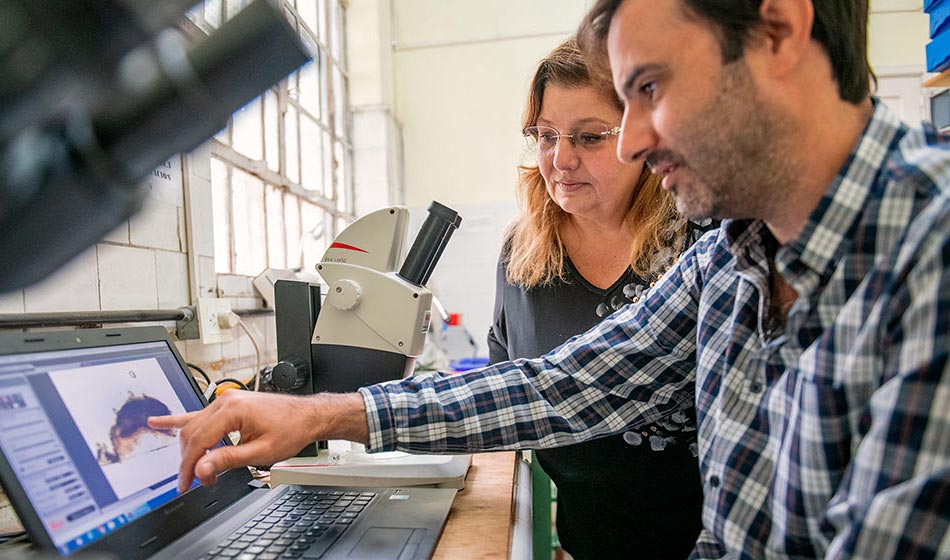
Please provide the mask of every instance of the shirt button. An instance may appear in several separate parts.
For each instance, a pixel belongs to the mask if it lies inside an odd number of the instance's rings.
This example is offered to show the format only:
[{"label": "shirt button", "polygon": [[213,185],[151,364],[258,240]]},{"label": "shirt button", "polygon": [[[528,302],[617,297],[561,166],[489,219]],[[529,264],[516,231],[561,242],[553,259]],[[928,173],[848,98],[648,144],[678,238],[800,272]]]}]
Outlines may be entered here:
[{"label": "shirt button", "polygon": [[761,383],[757,381],[752,381],[749,388],[751,392],[756,394],[760,393],[763,389],[763,387]]},{"label": "shirt button", "polygon": [[720,482],[719,476],[713,475],[708,478],[708,482],[711,487],[715,488],[719,486]]}]

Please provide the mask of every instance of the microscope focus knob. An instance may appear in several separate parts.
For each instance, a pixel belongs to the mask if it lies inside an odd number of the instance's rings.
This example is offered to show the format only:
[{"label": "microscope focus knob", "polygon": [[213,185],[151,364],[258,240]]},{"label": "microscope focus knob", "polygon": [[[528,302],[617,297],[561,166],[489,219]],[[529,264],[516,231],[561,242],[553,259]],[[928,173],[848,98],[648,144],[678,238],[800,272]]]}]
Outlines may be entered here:
[{"label": "microscope focus knob", "polygon": [[357,307],[361,300],[362,292],[360,284],[352,280],[345,279],[334,282],[329,288],[327,297],[327,301],[337,309],[344,311]]},{"label": "microscope focus knob", "polygon": [[293,357],[277,363],[272,370],[271,375],[272,383],[281,390],[287,392],[302,388],[306,383],[310,374],[309,367],[305,361],[299,358]]}]

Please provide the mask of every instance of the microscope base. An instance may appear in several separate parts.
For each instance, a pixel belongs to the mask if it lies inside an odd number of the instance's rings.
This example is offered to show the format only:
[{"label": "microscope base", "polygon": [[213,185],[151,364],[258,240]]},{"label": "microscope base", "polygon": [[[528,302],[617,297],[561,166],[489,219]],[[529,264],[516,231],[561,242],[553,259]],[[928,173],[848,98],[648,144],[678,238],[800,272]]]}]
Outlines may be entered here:
[{"label": "microscope base", "polygon": [[321,449],[317,457],[297,457],[275,464],[270,471],[271,485],[285,484],[385,487],[425,486],[447,488],[464,488],[466,475],[471,462],[471,455],[416,455],[399,452],[386,452],[370,454],[357,451],[350,451],[344,455]]}]

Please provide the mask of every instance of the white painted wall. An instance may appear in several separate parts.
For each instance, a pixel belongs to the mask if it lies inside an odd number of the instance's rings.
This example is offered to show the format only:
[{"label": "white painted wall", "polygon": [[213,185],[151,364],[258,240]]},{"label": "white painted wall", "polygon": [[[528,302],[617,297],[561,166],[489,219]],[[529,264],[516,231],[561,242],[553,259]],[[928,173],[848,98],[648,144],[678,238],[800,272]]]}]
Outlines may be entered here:
[{"label": "white painted wall", "polygon": [[923,70],[926,66],[925,46],[929,41],[929,16],[922,11],[923,5],[922,0],[870,0],[869,43],[868,47],[870,63],[875,70],[913,65],[919,65]]},{"label": "white painted wall", "polygon": [[404,202],[403,177],[402,136],[401,128],[393,113],[394,93],[392,38],[393,33],[391,4],[389,0],[358,0],[350,3],[347,20],[350,31],[347,44],[350,82],[350,98],[353,121],[355,212],[358,216],[390,204]]},{"label": "white painted wall", "polygon": [[574,32],[589,3],[576,0],[493,0],[473,2],[469,0],[400,0],[393,3],[396,115],[403,127],[407,205],[424,206],[434,198],[448,204],[490,204],[513,201],[516,168],[523,151],[520,122],[529,80],[538,60]]},{"label": "white painted wall", "polygon": [[923,0],[872,0],[870,5],[869,38],[869,59],[878,79],[876,95],[906,122],[913,125],[930,118],[928,98],[934,93],[921,85],[931,75],[926,72],[925,46],[929,41],[929,16],[922,11]]}]

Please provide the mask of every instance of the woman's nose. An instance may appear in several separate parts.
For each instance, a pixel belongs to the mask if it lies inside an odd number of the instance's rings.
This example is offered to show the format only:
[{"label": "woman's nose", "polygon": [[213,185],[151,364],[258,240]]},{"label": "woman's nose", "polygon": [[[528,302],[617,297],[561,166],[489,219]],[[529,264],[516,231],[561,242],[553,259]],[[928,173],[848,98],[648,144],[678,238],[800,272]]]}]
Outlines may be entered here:
[{"label": "woman's nose", "polygon": [[579,159],[577,149],[572,141],[571,137],[562,136],[558,140],[554,150],[554,166],[558,169],[573,169],[578,165]]}]

